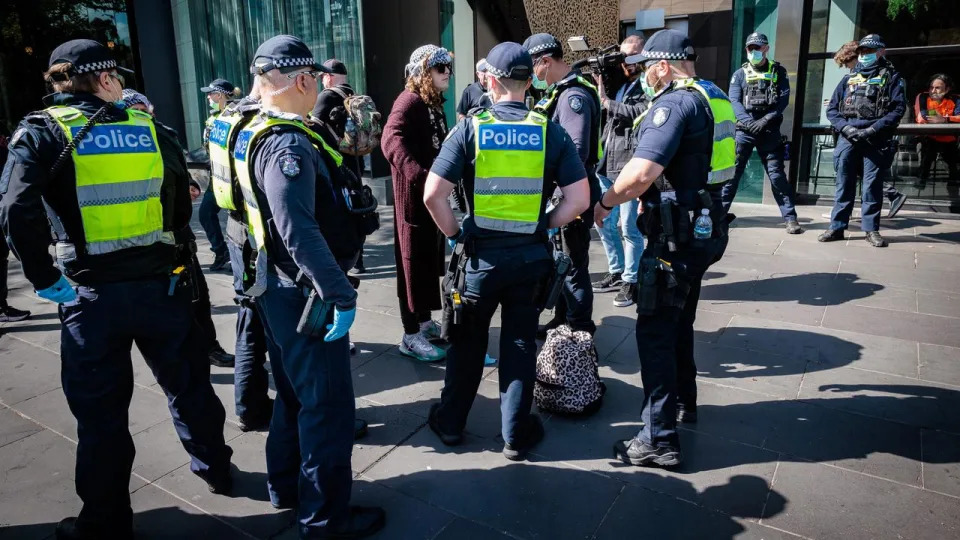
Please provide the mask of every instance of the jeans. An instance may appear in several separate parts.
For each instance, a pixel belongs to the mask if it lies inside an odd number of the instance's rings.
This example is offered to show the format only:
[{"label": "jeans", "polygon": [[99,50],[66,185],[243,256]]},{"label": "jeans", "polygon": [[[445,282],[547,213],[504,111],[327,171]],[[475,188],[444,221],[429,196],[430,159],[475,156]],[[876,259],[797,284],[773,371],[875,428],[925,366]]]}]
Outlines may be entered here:
[{"label": "jeans", "polygon": [[181,286],[172,297],[168,295],[169,280],[159,279],[107,283],[91,287],[77,287],[78,298],[59,307],[61,329],[62,387],[71,411],[77,420],[76,491],[84,504],[77,520],[79,526],[99,535],[130,530],[132,526],[129,485],[135,450],[129,427],[128,411],[134,388],[131,348],[135,342],[165,395],[177,434],[191,459],[191,471],[200,476],[221,475],[228,472],[232,450],[225,444],[223,433],[225,412],[210,383],[210,368],[200,330],[194,321],[189,290]]},{"label": "jeans", "polygon": [[328,343],[321,337],[307,337],[295,331],[307,300],[300,287],[271,273],[268,277],[267,291],[257,299],[256,307],[260,313],[272,351],[280,351],[279,355],[270,354],[270,359],[277,392],[266,448],[268,493],[275,505],[297,505],[300,537],[307,537],[340,527],[347,518],[352,485],[351,457],[354,435],[354,396],[350,368],[349,335]]},{"label": "jeans", "polygon": [[232,242],[227,243],[234,280],[234,285],[238,307],[236,329],[235,366],[234,370],[235,388],[235,404],[237,416],[243,418],[263,414],[269,404],[268,389],[268,375],[265,368],[267,348],[262,321],[253,304],[253,299],[243,295],[243,262],[241,248]]},{"label": "jeans", "polygon": [[198,219],[210,243],[211,250],[217,255],[225,255],[227,251],[227,247],[224,238],[218,216],[221,208],[218,206],[211,185],[205,192],[202,198],[198,213]]},{"label": "jeans", "polygon": [[[608,271],[613,274],[622,273],[622,280],[629,283],[637,283],[640,257],[644,247],[644,238],[637,226],[637,220],[640,203],[638,199],[632,199],[614,208],[603,222],[603,227],[597,227],[598,232],[607,257],[608,265]],[[604,176],[598,175],[603,193],[612,187],[614,181]]]},{"label": "jeans", "polygon": [[885,184],[889,176],[889,170],[895,154],[895,147],[889,139],[877,141],[869,141],[853,144],[844,137],[839,137],[834,153],[836,175],[836,190],[835,203],[832,211],[830,229],[835,230],[843,230],[847,228],[852,211],[857,189],[857,174],[862,168],[863,178],[861,217],[861,229],[865,232],[874,232],[879,230],[880,216],[882,201],[885,191],[890,198],[890,191],[896,192],[891,183],[889,190]]},{"label": "jeans", "polygon": [[784,171],[783,153],[784,149],[781,137],[779,132],[765,132],[756,137],[747,135],[742,132],[737,132],[736,141],[736,165],[734,177],[722,187],[722,200],[724,209],[728,211],[735,197],[743,174],[755,147],[766,170],[771,186],[773,195],[784,219],[791,218],[797,220],[797,214],[794,201],[796,197],[794,190]]},{"label": "jeans", "polygon": [[482,378],[491,319],[497,308],[501,307],[501,324],[499,377],[502,435],[506,443],[515,443],[529,416],[532,403],[536,366],[536,335],[539,312],[533,293],[552,269],[552,258],[545,245],[529,245],[502,249],[478,249],[467,265],[464,296],[464,320],[457,334],[451,337],[447,356],[445,382],[437,415],[442,432],[454,434],[462,432]]}]

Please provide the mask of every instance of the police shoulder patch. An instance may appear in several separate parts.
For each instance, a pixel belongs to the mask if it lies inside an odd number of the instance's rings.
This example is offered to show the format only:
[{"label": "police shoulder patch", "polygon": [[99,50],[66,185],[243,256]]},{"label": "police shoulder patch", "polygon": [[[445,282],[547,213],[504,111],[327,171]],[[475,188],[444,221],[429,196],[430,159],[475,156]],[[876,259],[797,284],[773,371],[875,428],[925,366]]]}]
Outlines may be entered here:
[{"label": "police shoulder patch", "polygon": [[652,121],[655,127],[659,127],[663,125],[668,119],[670,115],[670,109],[663,107],[659,107],[654,110]]},{"label": "police shoulder patch", "polygon": [[296,177],[300,172],[300,156],[293,154],[289,154],[282,156],[277,160],[281,171],[284,175],[290,178]]},{"label": "police shoulder patch", "polygon": [[583,107],[583,103],[582,99],[578,96],[571,96],[568,101],[569,106],[572,111],[577,113],[581,112]]}]

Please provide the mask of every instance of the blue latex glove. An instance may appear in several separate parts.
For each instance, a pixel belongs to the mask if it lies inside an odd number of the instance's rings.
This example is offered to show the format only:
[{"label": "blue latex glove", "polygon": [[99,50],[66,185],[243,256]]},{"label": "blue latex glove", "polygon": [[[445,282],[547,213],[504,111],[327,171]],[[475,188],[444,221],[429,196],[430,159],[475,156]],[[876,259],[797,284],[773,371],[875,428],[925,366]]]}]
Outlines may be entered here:
[{"label": "blue latex glove", "polygon": [[484,366],[487,367],[491,366],[496,365],[497,361],[497,360],[488,354],[486,354],[485,357],[484,362]]},{"label": "blue latex glove", "polygon": [[343,310],[336,306],[333,318],[333,323],[326,326],[329,331],[324,338],[324,342],[331,342],[341,338],[347,334],[355,319],[356,313],[356,308],[352,308],[348,310]]},{"label": "blue latex glove", "polygon": [[558,235],[560,230],[559,228],[552,228],[548,230],[548,238],[552,238]]},{"label": "blue latex glove", "polygon": [[58,304],[74,301],[77,297],[76,292],[63,275],[61,275],[58,281],[53,285],[47,288],[37,291],[36,294],[40,297]]},{"label": "blue latex glove", "polygon": [[447,242],[452,251],[452,249],[454,249],[456,244],[458,240],[462,235],[464,230],[460,229],[455,236],[451,237],[447,237]]}]

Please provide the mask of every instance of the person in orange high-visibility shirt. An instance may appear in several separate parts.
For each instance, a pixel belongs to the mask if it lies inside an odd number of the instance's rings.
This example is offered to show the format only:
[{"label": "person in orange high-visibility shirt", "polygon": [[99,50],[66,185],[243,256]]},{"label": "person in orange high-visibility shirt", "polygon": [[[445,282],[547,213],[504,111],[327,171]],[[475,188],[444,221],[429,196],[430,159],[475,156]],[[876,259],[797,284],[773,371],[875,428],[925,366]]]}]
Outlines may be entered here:
[{"label": "person in orange high-visibility shirt", "polygon": [[[953,87],[952,79],[946,74],[935,74],[930,80],[928,91],[919,93],[915,102],[915,114],[917,123],[923,124],[960,123],[960,97],[950,93]],[[929,135],[921,138],[921,167],[920,176],[914,187],[923,190],[929,177],[931,168],[939,154],[947,165],[949,173],[949,181],[952,185],[960,180],[958,172],[958,162],[960,162],[960,151],[958,151],[958,137],[954,135]]]}]

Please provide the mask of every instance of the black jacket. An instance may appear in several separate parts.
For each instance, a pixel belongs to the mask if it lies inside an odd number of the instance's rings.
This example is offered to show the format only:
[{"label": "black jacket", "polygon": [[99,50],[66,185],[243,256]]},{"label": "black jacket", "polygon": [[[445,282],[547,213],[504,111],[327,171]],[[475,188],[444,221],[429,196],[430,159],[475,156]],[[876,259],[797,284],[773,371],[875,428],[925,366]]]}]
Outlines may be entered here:
[{"label": "black jacket", "polygon": [[632,127],[635,118],[639,117],[648,107],[648,100],[642,89],[639,78],[632,87],[628,86],[622,97],[622,101],[607,100],[604,109],[605,126],[602,138],[604,145],[603,157],[598,165],[598,173],[614,180],[633,156],[636,145],[635,135]]},{"label": "black jacket", "polygon": [[[325,138],[332,148],[337,149],[340,140],[344,136],[348,114],[344,106],[345,99],[338,92],[328,88],[323,90],[319,94],[313,110],[311,114],[331,129],[336,136],[337,141],[331,141]],[[362,176],[361,160],[354,156],[343,154],[343,164],[358,176]],[[335,87],[348,96],[356,95],[350,84],[343,84]]]},{"label": "black jacket", "polygon": [[[7,163],[0,178],[0,222],[9,245],[22,264],[24,275],[38,291],[56,283],[60,275],[49,252],[49,246],[55,240],[75,245],[76,256],[64,254],[63,273],[78,283],[85,285],[107,282],[135,280],[168,275],[174,263],[175,246],[161,243],[99,255],[87,255],[84,251],[85,241],[78,200],[73,162],[69,157],[54,178],[48,172],[66,145],[62,131],[50,117],[42,113],[30,113],[20,124],[14,134]],[[162,194],[165,230],[174,231],[181,229],[189,223],[191,212],[188,178],[174,177],[165,173]],[[61,94],[50,96],[45,101],[45,105],[68,105],[77,108],[89,117],[106,104],[108,108],[100,123],[122,121],[127,117],[125,112],[91,94]],[[169,150],[163,149],[178,142],[159,126],[157,132],[166,172]]]}]

